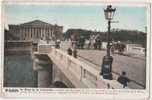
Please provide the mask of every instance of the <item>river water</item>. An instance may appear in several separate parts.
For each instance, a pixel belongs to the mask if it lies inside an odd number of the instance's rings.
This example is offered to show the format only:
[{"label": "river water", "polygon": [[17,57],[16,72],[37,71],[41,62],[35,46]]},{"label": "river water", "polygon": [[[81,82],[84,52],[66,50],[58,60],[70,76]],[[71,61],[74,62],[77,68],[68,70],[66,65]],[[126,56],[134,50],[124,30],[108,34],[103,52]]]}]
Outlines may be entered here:
[{"label": "river water", "polygon": [[22,54],[18,55],[8,55],[4,57],[4,87],[35,87],[36,85],[36,80],[35,75],[36,75],[33,70],[32,67],[33,66],[33,62],[30,54]]}]

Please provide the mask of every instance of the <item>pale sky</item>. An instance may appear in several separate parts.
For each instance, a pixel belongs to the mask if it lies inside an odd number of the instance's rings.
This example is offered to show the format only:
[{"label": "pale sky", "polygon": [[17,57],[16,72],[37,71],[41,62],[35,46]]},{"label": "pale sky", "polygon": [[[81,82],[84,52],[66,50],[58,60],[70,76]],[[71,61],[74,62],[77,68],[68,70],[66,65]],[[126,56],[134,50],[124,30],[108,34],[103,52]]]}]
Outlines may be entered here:
[{"label": "pale sky", "polygon": [[[5,25],[12,24],[19,24],[38,19],[51,24],[57,24],[63,26],[65,31],[70,28],[78,28],[90,30],[105,31],[107,31],[107,22],[105,19],[104,13],[103,9],[106,8],[106,5],[56,5],[31,5],[27,5],[11,4],[3,5],[5,14],[4,15]],[[147,8],[145,7],[140,7],[114,6],[112,7],[116,8],[116,12],[114,16],[114,21],[119,21],[119,23],[112,23],[112,28],[127,29],[133,30],[137,30],[145,32],[145,31],[144,27],[147,26],[147,14],[146,16]]]}]

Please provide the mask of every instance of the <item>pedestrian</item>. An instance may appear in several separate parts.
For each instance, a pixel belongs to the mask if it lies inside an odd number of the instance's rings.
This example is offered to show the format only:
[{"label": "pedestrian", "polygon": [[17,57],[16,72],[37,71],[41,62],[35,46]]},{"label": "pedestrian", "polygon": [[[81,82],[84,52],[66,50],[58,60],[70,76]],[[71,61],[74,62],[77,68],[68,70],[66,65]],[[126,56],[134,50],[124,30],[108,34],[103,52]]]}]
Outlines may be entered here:
[{"label": "pedestrian", "polygon": [[69,49],[66,51],[68,51],[68,55],[70,55],[71,57],[72,53],[72,49],[71,48],[67,48]]},{"label": "pedestrian", "polygon": [[91,45],[91,40],[89,40],[88,47],[89,50]]},{"label": "pedestrian", "polygon": [[114,47],[114,43],[111,47],[111,53],[114,54],[114,49],[115,51]]},{"label": "pedestrian", "polygon": [[126,72],[123,71],[121,75],[118,77],[117,81],[123,85],[123,87],[124,89],[127,85],[129,81],[130,83],[130,79],[127,77],[126,76]]},{"label": "pedestrian", "polygon": [[97,46],[98,50],[101,50],[101,41],[99,37],[97,40]]},{"label": "pedestrian", "polygon": [[76,58],[77,58],[77,50],[75,48],[73,51],[73,57]]},{"label": "pedestrian", "polygon": [[92,43],[93,43],[94,50],[96,47],[96,42],[94,38]]},{"label": "pedestrian", "polygon": [[60,48],[60,44],[61,42],[62,41],[58,40],[56,42],[56,48]]}]

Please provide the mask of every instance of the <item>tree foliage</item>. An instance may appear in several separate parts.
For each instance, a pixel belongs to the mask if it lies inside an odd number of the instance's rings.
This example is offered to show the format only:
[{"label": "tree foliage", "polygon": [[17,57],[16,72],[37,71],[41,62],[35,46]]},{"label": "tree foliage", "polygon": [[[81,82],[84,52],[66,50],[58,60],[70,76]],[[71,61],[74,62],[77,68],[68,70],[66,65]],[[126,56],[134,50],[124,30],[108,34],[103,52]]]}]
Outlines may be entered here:
[{"label": "tree foliage", "polygon": [[[145,45],[146,43],[145,44],[146,40],[146,34],[143,32],[135,30],[128,30],[116,29],[112,29],[110,35],[111,42],[112,41],[119,41],[127,43],[134,43],[141,44]],[[66,33],[65,37],[68,38],[72,37],[71,36],[71,35],[76,34],[77,37],[83,36],[85,39],[89,39],[91,35],[97,35],[97,34],[99,35],[101,40],[103,41],[107,41],[107,32],[97,32],[88,30],[80,29],[68,29],[66,32]]]}]

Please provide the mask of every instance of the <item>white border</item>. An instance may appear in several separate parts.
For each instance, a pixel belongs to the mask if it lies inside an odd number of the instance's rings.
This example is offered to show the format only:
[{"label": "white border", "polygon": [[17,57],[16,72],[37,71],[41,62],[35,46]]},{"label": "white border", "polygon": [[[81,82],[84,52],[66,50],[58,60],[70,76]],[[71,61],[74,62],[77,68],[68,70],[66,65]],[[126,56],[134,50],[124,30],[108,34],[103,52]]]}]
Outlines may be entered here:
[{"label": "white border", "polygon": [[[103,3],[103,5],[112,4],[112,5],[123,6],[136,6],[140,7],[143,6],[147,6],[148,10],[147,11],[147,49],[148,47],[147,52],[146,69],[146,86],[147,86],[145,90],[140,90],[126,89],[128,90],[123,89],[121,90],[117,89],[113,90],[105,89],[101,89],[101,90],[114,92],[119,94],[117,95],[105,95],[107,94],[99,95],[83,95],[82,93],[81,97],[83,98],[85,97],[90,98],[100,98],[105,99],[103,98],[115,99],[119,100],[117,99],[123,100],[121,99],[126,99],[126,97],[131,99],[133,98],[138,100],[139,99],[145,99],[149,98],[149,90],[150,86],[149,82],[150,74],[150,53],[151,55],[150,51],[151,47],[150,45],[151,37],[150,31],[151,33],[151,22],[150,18],[151,18],[150,14],[150,10],[151,8],[150,3],[146,2],[124,2],[112,2],[96,0],[97,1],[66,1],[68,0],[62,1],[58,1],[60,0],[54,1],[41,1],[41,0],[34,2],[36,1],[23,1],[15,0],[9,1],[11,0],[5,0],[7,1],[3,1],[3,3],[14,4],[18,3],[21,4],[34,4],[38,5],[47,4],[53,4],[70,5],[102,5],[98,3]],[[42,93],[33,94],[35,93],[30,94],[28,93],[23,94],[19,93],[18,94],[16,93],[8,93],[4,92],[4,89],[6,88],[1,87],[3,91],[3,93],[1,93],[1,95],[9,97],[17,97],[28,96],[33,97],[37,96],[42,97],[49,97],[51,96],[53,98],[59,97],[57,98],[64,97],[69,97],[73,96],[77,98],[79,98],[80,96],[80,94],[78,95],[73,94],[69,95],[70,94],[65,95]],[[2,67],[4,63],[4,58],[3,60],[4,54],[3,48],[4,42],[4,34],[1,34],[2,37],[1,36],[1,45],[2,49],[1,53],[2,63],[1,61]],[[1,71],[2,73],[1,79],[2,78],[1,82],[2,82],[0,85],[3,86],[3,68],[2,69]],[[4,25],[1,23],[1,32],[4,33],[4,32],[2,29],[4,29]],[[15,89],[19,89],[21,88],[17,88]],[[1,21],[3,22],[2,18]],[[3,13],[3,8],[2,11]],[[39,88],[42,89],[44,88]],[[86,89],[89,90],[91,89]]]}]

